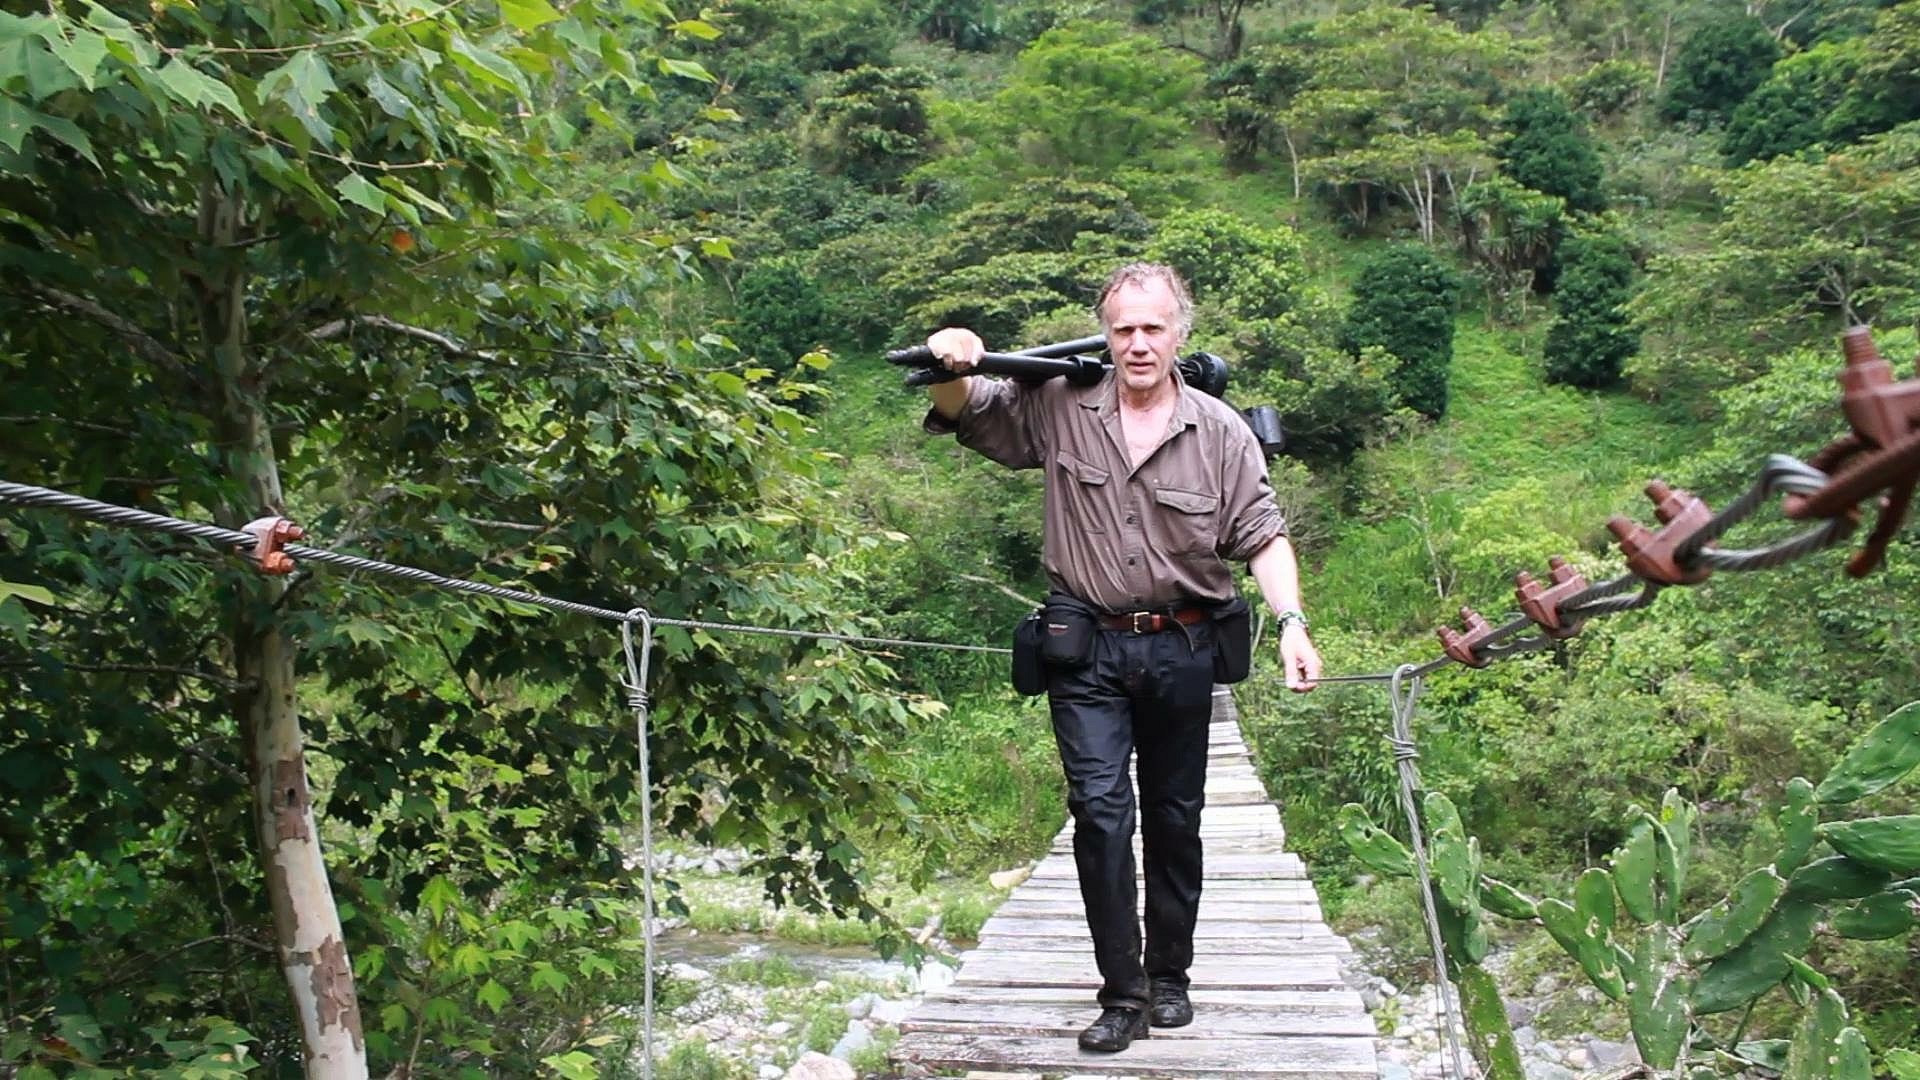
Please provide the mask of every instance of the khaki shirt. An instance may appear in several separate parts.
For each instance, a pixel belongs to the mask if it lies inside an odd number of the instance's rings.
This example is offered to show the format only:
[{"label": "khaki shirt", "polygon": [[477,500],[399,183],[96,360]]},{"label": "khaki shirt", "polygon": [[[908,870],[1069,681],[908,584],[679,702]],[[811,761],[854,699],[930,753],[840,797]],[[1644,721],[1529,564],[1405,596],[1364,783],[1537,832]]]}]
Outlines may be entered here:
[{"label": "khaki shirt", "polygon": [[1227,560],[1247,561],[1286,531],[1258,444],[1243,418],[1224,402],[1186,386],[1175,370],[1178,398],[1166,433],[1157,448],[1135,469],[1127,451],[1112,372],[1094,386],[1078,387],[1056,378],[1028,387],[1014,381],[975,376],[960,416],[951,422],[932,409],[922,425],[931,434],[955,433],[960,443],[1012,469],[1045,468],[1044,566],[1051,586],[1111,612],[1164,609],[1167,605],[1231,600],[1236,591]]}]

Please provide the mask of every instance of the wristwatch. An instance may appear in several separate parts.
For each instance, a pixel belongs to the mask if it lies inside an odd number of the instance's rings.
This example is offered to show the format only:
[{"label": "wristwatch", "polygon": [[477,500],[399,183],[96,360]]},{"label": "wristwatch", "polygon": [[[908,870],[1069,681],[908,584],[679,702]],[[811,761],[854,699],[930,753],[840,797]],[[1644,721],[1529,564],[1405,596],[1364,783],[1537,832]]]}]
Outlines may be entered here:
[{"label": "wristwatch", "polygon": [[1298,622],[1304,630],[1311,625],[1303,612],[1293,609],[1288,609],[1277,613],[1276,633],[1283,633],[1290,622]]}]

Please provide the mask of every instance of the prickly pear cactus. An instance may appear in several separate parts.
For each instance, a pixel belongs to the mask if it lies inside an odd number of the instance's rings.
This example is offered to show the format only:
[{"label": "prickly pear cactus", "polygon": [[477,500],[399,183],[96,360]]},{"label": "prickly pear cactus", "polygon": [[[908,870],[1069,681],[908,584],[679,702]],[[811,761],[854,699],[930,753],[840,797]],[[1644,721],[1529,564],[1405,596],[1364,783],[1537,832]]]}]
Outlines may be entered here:
[{"label": "prickly pear cactus", "polygon": [[[1486,943],[1482,913],[1539,921],[1603,994],[1626,1007],[1636,1044],[1646,1064],[1673,1078],[1724,1075],[1757,1064],[1790,1080],[1871,1080],[1874,1074],[1868,1045],[1825,978],[1800,960],[1822,928],[1857,940],[1892,937],[1920,929],[1920,814],[1822,821],[1822,813],[1883,790],[1920,765],[1920,702],[1895,712],[1860,738],[1817,787],[1801,777],[1790,782],[1775,818],[1780,843],[1770,859],[1738,879],[1725,896],[1688,917],[1682,917],[1696,809],[1670,789],[1656,811],[1630,808],[1622,842],[1603,866],[1579,874],[1569,899],[1533,899],[1482,872],[1478,839],[1466,836],[1455,807],[1440,794],[1427,795],[1422,815],[1433,838],[1431,869],[1449,966],[1458,978],[1471,974],[1478,992]],[[1742,1010],[1783,983],[1807,1011],[1793,1039],[1727,1043],[1707,1036],[1701,1018]],[[1356,804],[1343,809],[1340,832],[1363,862],[1385,874],[1411,874],[1414,860],[1403,844],[1373,824]],[[1920,1065],[1920,1054],[1895,1050],[1882,1063],[1901,1080]]]},{"label": "prickly pear cactus", "polygon": [[[1524,1071],[1496,981],[1480,964],[1489,949],[1482,908],[1513,918],[1533,918],[1535,902],[1513,887],[1483,874],[1479,840],[1467,834],[1456,807],[1443,793],[1430,792],[1422,800],[1422,818],[1429,841],[1429,873],[1448,975],[1457,985],[1470,1052],[1488,1080],[1524,1080]],[[1338,827],[1343,840],[1363,864],[1384,875],[1410,877],[1416,872],[1413,853],[1396,838],[1374,823],[1359,804],[1346,804],[1339,814]]]}]

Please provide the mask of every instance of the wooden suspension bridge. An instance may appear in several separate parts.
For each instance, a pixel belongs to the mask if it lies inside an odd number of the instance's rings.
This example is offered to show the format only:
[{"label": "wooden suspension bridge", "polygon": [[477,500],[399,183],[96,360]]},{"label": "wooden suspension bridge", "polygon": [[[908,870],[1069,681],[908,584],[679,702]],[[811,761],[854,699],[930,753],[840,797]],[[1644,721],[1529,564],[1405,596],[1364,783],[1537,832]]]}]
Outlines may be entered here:
[{"label": "wooden suspension bridge", "polygon": [[1255,771],[1230,693],[1216,690],[1210,735],[1207,801],[1203,817],[1204,881],[1191,975],[1195,1020],[1186,1028],[1158,1029],[1119,1055],[1080,1051],[1075,1036],[1099,1013],[1094,998],[1100,984],[1077,884],[1070,819],[1048,854],[983,927],[976,949],[963,954],[957,979],[947,990],[929,995],[904,1022],[892,1058],[902,1069],[953,1072],[973,1077],[1066,1077],[1265,1078],[1269,1080],[1378,1080],[1373,1022],[1338,970],[1350,947],[1325,924],[1316,893],[1298,856],[1285,851],[1280,817]]}]

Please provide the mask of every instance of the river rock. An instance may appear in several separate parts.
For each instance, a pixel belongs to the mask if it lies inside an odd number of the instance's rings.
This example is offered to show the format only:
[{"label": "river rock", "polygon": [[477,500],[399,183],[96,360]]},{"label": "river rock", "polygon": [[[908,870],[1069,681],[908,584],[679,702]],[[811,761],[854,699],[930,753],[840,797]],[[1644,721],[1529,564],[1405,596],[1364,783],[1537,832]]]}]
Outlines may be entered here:
[{"label": "river rock", "polygon": [[1597,1038],[1588,1040],[1587,1048],[1591,1055],[1593,1066],[1597,1068],[1608,1069],[1635,1063],[1640,1060],[1636,1045],[1630,1042],[1618,1042]]},{"label": "river rock", "polygon": [[1032,868],[1027,866],[996,872],[989,875],[988,881],[993,888],[1004,891],[1010,890],[1026,881],[1032,872]]},{"label": "river rock", "polygon": [[769,1025],[766,1030],[766,1034],[770,1037],[778,1038],[787,1034],[794,1029],[792,1023],[785,1021],[778,1021]]},{"label": "river rock", "polygon": [[1525,1064],[1526,1080],[1577,1080],[1577,1074],[1564,1066],[1550,1062],[1534,1060]]},{"label": "river rock", "polygon": [[809,1050],[801,1056],[785,1074],[784,1080],[858,1080],[855,1070],[845,1061]]},{"label": "river rock", "polygon": [[759,1080],[781,1080],[786,1073],[779,1066],[771,1064],[764,1064],[759,1067],[757,1074]]},{"label": "river rock", "polygon": [[846,1006],[847,1015],[854,1020],[863,1020],[868,1018],[872,1013],[877,1000],[877,995],[870,993],[864,993],[851,1000]]},{"label": "river rock", "polygon": [[829,1051],[830,1056],[843,1061],[872,1043],[872,1036],[865,1024],[857,1020],[850,1020],[845,1033]]}]

